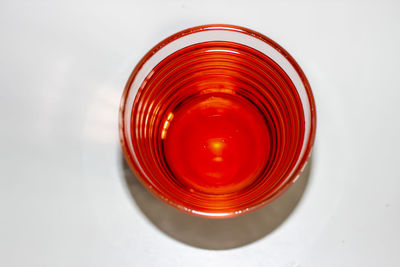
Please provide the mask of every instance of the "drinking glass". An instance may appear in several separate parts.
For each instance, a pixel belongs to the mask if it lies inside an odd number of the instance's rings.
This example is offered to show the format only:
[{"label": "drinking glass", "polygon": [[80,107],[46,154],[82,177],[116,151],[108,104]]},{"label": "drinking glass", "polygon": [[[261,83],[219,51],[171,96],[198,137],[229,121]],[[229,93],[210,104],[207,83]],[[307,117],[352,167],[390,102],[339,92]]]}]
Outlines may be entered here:
[{"label": "drinking glass", "polygon": [[252,30],[233,25],[213,24],[186,29],[167,38],[152,48],[137,64],[127,82],[121,101],[119,126],[121,143],[124,155],[131,169],[148,190],[163,201],[185,212],[195,215],[212,218],[231,217],[246,213],[268,204],[287,190],[298,178],[310,155],[316,131],[316,112],[311,88],[302,70],[293,58],[279,45],[267,37]]}]

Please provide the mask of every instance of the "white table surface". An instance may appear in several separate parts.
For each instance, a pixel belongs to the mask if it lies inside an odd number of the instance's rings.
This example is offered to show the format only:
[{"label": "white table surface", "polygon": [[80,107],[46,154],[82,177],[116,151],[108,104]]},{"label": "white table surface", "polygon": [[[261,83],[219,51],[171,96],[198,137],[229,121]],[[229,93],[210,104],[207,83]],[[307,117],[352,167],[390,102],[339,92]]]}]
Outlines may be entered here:
[{"label": "white table surface", "polygon": [[[400,173],[398,169],[400,164],[400,1],[371,1],[211,1],[12,1],[2,0],[0,6],[0,266],[286,266],[318,267],[323,266],[400,266]],[[160,40],[184,28],[207,23],[230,23],[252,28],[272,38],[288,50],[300,64],[309,79],[315,95],[318,117],[317,137],[311,164],[301,179],[277,202],[250,215],[223,221],[212,221],[183,214],[160,202],[144,190],[124,165],[118,139],[117,119],[120,97],[129,74],[143,54]]]}]

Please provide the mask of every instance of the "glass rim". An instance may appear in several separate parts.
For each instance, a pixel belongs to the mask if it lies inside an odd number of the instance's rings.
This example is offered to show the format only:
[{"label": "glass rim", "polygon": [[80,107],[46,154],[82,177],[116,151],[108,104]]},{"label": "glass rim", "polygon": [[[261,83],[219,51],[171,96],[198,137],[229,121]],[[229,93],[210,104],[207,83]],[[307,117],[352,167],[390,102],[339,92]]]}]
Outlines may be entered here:
[{"label": "glass rim", "polygon": [[[309,83],[303,71],[293,57],[281,46],[271,39],[264,35],[253,30],[239,26],[227,24],[207,24],[188,28],[172,35],[164,39],[147,52],[136,65],[129,77],[126,83],[121,100],[119,112],[119,130],[120,142],[124,156],[130,168],[142,184],[154,195],[166,203],[184,212],[202,217],[213,218],[224,218],[233,217],[238,215],[247,213],[262,207],[270,203],[283,194],[297,179],[303,171],[310,156],[315,139],[316,129],[316,111],[314,97]],[[299,76],[307,94],[307,99],[309,104],[310,114],[310,130],[307,138],[305,135],[303,139],[307,141],[303,155],[299,155],[298,163],[282,184],[282,186],[275,191],[272,196],[261,202],[242,210],[221,213],[211,212],[206,213],[202,212],[188,211],[185,207],[166,198],[161,193],[154,189],[148,181],[143,178],[128,146],[127,138],[125,134],[125,111],[127,99],[131,86],[137,75],[147,61],[158,51],[167,45],[178,39],[188,35],[200,32],[214,30],[239,32],[261,40],[270,46],[283,56],[292,66]]]}]

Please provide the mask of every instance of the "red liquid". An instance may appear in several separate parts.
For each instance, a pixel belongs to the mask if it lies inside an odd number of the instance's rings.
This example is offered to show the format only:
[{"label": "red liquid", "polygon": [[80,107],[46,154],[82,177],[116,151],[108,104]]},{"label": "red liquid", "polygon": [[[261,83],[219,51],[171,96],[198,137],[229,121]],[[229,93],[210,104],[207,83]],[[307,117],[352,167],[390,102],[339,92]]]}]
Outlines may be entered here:
[{"label": "red liquid", "polygon": [[270,151],[270,138],[268,128],[262,115],[252,104],[239,98],[224,94],[209,94],[195,98],[181,107],[174,116],[168,129],[165,140],[165,154],[167,162],[172,172],[188,186],[199,191],[210,193],[228,193],[237,191],[252,183],[261,172],[267,161]]},{"label": "red liquid", "polygon": [[135,99],[131,128],[133,146],[142,169],[139,173],[154,190],[162,197],[189,210],[211,213],[236,211],[263,201],[279,189],[295,165],[301,150],[304,134],[304,114],[301,102],[295,87],[284,71],[267,56],[250,47],[230,42],[207,42],[193,45],[177,51],[158,64],[144,81]]}]

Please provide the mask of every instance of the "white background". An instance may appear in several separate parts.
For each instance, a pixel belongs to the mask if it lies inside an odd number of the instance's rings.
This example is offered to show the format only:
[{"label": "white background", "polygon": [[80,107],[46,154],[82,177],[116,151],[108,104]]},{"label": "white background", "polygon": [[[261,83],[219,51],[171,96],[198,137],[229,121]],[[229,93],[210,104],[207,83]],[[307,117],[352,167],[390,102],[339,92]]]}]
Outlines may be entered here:
[{"label": "white background", "polygon": [[[211,1],[4,1],[0,3],[0,266],[305,266],[400,266],[399,244],[400,232],[400,155],[400,63],[400,2],[372,1]],[[117,124],[119,101],[126,81],[134,66],[147,50],[167,36],[188,27],[208,23],[228,23],[249,27],[270,37],[289,51],[304,70],[314,91],[318,117],[317,137],[312,161],[305,176],[273,206],[262,209],[244,218],[217,222],[188,217],[160,203],[131,178],[124,168],[119,145]],[[270,222],[281,215],[279,222]]]}]

